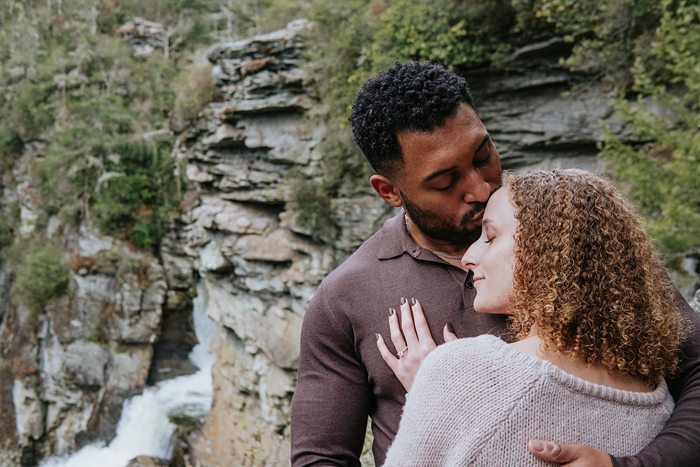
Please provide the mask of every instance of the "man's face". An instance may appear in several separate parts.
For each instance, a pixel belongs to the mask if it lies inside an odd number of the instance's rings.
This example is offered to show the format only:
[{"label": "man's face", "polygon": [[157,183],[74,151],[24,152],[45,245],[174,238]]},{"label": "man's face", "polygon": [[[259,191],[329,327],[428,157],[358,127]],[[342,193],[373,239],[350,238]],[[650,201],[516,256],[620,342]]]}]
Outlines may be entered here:
[{"label": "man's face", "polygon": [[429,132],[401,132],[397,136],[402,152],[404,167],[398,170],[392,179],[400,194],[402,203],[411,219],[425,235],[435,240],[460,245],[472,244],[480,235],[481,218],[490,194],[500,186],[501,180],[500,157],[483,124],[472,108],[466,104],[461,104],[456,114],[446,120],[444,125]]}]

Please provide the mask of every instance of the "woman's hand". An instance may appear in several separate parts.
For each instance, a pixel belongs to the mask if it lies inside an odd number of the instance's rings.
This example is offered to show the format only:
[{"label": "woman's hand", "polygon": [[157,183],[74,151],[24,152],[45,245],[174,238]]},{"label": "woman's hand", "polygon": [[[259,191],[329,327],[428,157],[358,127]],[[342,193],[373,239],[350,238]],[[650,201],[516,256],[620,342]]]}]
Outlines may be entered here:
[{"label": "woman's hand", "polygon": [[[382,336],[377,333],[377,346],[384,360],[408,392],[421,363],[425,358],[436,346],[431,334],[420,303],[412,297],[411,303],[402,296],[400,310],[401,315],[400,322],[395,310],[391,308],[389,314],[389,324],[392,344],[397,351],[396,356],[390,352]],[[443,335],[445,342],[458,339],[446,323],[443,329]]]}]

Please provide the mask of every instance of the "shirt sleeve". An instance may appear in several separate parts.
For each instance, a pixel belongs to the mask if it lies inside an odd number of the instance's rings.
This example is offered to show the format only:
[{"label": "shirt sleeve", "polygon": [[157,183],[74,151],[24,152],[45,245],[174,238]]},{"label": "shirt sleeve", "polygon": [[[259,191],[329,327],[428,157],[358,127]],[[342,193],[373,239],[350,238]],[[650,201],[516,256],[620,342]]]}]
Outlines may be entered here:
[{"label": "shirt sleeve", "polygon": [[293,466],[328,465],[359,466],[372,394],[366,371],[355,349],[353,330],[346,316],[333,310],[326,299],[327,290],[322,284],[309,305],[302,325],[298,379],[292,403],[291,432],[291,460]]},{"label": "shirt sleeve", "polygon": [[700,455],[700,318],[678,293],[679,308],[690,323],[689,335],[681,347],[679,368],[675,375],[667,381],[676,404],[670,419],[658,436],[637,455],[619,458],[612,457],[612,462],[615,467],[636,467],[640,466],[677,467],[697,465]]}]

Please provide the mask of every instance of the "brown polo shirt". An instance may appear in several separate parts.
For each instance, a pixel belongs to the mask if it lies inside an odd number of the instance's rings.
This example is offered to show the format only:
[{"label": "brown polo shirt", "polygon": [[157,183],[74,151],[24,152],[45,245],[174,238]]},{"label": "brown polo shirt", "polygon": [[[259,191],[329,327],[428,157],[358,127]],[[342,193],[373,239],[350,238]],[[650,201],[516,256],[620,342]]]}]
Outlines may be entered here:
[{"label": "brown polo shirt", "polygon": [[[443,261],[428,250],[421,249],[405,231],[402,214],[391,219],[339,267],[323,280],[307,309],[301,335],[301,350],[297,387],[293,398],[291,436],[293,465],[358,465],[368,416],[371,417],[374,437],[373,452],[377,466],[382,464],[387,450],[397,431],[406,393],[377,350],[375,333],[381,333],[392,351],[387,314],[391,306],[398,310],[401,297],[415,297],[421,302],[433,336],[438,344],[442,343],[442,327],[450,322],[460,338],[489,333],[505,337],[505,316],[475,313],[473,309],[474,290],[467,281],[466,272]],[[676,452],[666,452],[662,444],[659,448],[667,458],[689,455],[700,455],[700,339],[690,345],[690,368],[684,363],[684,381],[680,381],[673,396],[686,392],[685,417],[677,420],[677,429],[684,437],[685,443],[674,443]],[[669,425],[676,419],[676,410]],[[686,311],[692,313],[686,303]]]}]

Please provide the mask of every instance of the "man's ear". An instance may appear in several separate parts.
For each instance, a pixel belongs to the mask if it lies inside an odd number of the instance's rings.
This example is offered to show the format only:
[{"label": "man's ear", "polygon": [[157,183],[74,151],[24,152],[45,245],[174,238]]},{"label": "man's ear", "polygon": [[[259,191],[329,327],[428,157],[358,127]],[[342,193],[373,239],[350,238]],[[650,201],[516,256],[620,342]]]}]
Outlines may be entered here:
[{"label": "man's ear", "polygon": [[370,183],[379,196],[394,207],[398,207],[402,206],[402,201],[398,189],[391,180],[381,175],[375,174],[370,177]]}]

